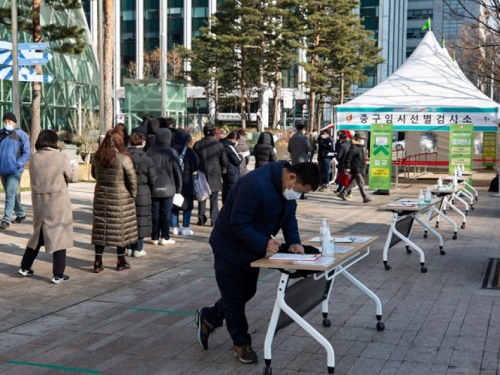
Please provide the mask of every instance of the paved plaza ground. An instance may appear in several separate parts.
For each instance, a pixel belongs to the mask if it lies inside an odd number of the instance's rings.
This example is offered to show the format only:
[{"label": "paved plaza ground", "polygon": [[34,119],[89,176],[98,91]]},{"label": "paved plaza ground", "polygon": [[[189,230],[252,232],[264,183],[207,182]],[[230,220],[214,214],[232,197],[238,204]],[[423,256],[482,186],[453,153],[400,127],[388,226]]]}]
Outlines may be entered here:
[{"label": "paved plaza ground", "polygon": [[[22,279],[16,272],[32,229],[30,192],[21,193],[29,219],[0,233],[0,374],[214,374],[263,374],[263,342],[276,293],[279,271],[261,270],[258,293],[248,305],[248,315],[254,347],[260,356],[259,364],[242,365],[233,357],[231,340],[224,326],[210,338],[208,351],[200,349],[195,337],[194,312],[200,307],[211,304],[219,297],[214,275],[211,250],[207,242],[211,227],[192,227],[195,233],[192,237],[175,237],[176,245],[168,247],[146,245],[147,257],[130,259],[131,270],[119,273],[114,269],[116,258],[113,249],[107,249],[104,256],[105,271],[99,275],[92,272],[93,250],[90,240],[94,183],[70,184],[74,215],[75,248],[69,249],[66,272],[71,278],[68,283],[57,285],[50,283],[52,264],[50,255],[41,253],[34,265],[35,277]],[[389,252],[390,271],[385,271],[382,262],[382,252],[391,219],[391,213],[381,210],[380,206],[400,197],[416,197],[423,183],[414,184],[402,184],[388,196],[373,196],[373,203],[363,204],[357,190],[350,202],[342,202],[330,192],[311,193],[309,199],[298,201],[298,218],[303,240],[316,236],[322,216],[327,218],[334,233],[357,233],[378,237],[370,255],[353,266],[350,272],[378,295],[382,301],[385,332],[376,331],[375,304],[342,276],[336,279],[330,305],[331,328],[323,328],[320,307],[307,315],[307,320],[333,344],[336,357],[335,374],[435,374],[498,374],[500,345],[500,290],[482,289],[484,275],[490,258],[499,258],[500,198],[492,197],[485,186],[479,187],[480,197],[467,218],[466,229],[459,229],[458,240],[452,240],[453,231],[450,224],[443,221],[439,230],[443,236],[446,255],[440,255],[436,238],[423,239],[423,230],[417,224],[411,238],[425,251],[428,273],[421,274],[418,253],[408,254],[401,243]],[[323,348],[295,324],[277,333],[273,345],[273,374],[326,374],[326,354]],[[0,208],[4,208],[4,195],[0,194]],[[482,180],[487,182],[494,176],[488,173]],[[459,221],[458,216],[452,213],[451,217]]]}]

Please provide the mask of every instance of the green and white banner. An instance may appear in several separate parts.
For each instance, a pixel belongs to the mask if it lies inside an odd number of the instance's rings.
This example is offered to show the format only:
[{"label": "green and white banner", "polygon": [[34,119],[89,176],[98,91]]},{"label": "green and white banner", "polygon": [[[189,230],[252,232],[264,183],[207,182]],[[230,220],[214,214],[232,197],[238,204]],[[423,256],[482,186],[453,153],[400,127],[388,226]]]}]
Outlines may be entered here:
[{"label": "green and white banner", "polygon": [[449,174],[452,175],[454,171],[454,167],[458,165],[463,165],[466,171],[471,171],[473,164],[473,133],[474,129],[472,124],[452,124],[450,127],[449,159]]},{"label": "green and white banner", "polygon": [[392,153],[393,125],[391,124],[371,124],[370,143],[370,155],[369,178],[369,183],[370,189],[390,190],[391,186],[392,168]]},{"label": "green and white banner", "polygon": [[[482,159],[496,159],[497,148],[496,145],[497,140],[495,132],[483,132],[483,138]],[[483,161],[483,166],[495,166],[495,161]]]}]

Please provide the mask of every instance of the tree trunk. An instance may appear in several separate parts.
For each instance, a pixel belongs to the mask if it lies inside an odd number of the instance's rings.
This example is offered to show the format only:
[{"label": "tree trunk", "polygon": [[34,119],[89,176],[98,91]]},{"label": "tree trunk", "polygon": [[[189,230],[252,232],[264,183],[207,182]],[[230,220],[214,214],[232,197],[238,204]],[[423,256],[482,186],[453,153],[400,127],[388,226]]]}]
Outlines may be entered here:
[{"label": "tree trunk", "polygon": [[104,49],[103,57],[104,65],[103,69],[104,75],[104,121],[106,129],[111,129],[113,126],[113,67],[114,45],[114,35],[115,25],[113,0],[104,0],[104,42],[103,51]]},{"label": "tree trunk", "polygon": [[[41,130],[41,106],[42,86],[40,82],[32,82],[32,96],[31,115],[30,138],[30,145],[31,153],[34,152],[36,141]],[[32,30],[33,36],[33,42],[37,43],[41,42],[41,31],[40,14],[41,0],[33,0],[33,26]],[[42,74],[42,68],[38,65],[34,67],[37,74]]]},{"label": "tree trunk", "polygon": [[241,101],[240,99],[241,105],[241,126],[244,131],[246,128],[246,101],[247,103],[246,94],[246,75],[245,66],[246,62],[245,55],[245,49],[242,45],[241,48],[241,66],[240,83]]},{"label": "tree trunk", "polygon": [[265,40],[263,36],[260,41],[259,62],[258,73],[259,77],[258,86],[259,105],[258,108],[257,125],[257,129],[260,133],[264,131],[263,124],[263,111],[264,89],[264,58]]},{"label": "tree trunk", "polygon": [[[276,62],[275,67],[274,85],[273,90],[273,104],[274,110],[273,108],[272,128],[275,129],[277,128],[278,109],[279,97],[278,97],[280,90],[280,72],[278,66]],[[283,129],[285,129],[285,119],[283,115],[282,121],[283,125]]]}]

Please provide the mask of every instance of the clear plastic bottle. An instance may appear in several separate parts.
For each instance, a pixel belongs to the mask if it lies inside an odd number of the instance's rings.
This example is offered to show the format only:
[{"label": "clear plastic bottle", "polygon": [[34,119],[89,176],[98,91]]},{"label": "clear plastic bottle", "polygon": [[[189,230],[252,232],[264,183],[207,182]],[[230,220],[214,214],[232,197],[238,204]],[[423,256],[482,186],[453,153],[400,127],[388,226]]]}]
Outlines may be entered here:
[{"label": "clear plastic bottle", "polygon": [[432,197],[431,191],[429,186],[428,188],[427,186],[427,190],[425,196],[425,203],[431,203]]},{"label": "clear plastic bottle", "polygon": [[326,219],[322,219],[322,224],[320,228],[321,239],[322,251],[322,256],[328,256],[333,257],[334,255],[334,247],[332,239],[330,232],[330,230],[326,222]]},{"label": "clear plastic bottle", "polygon": [[440,175],[437,182],[437,187],[440,188],[443,186],[442,179]]},{"label": "clear plastic bottle", "polygon": [[424,196],[423,191],[421,188],[420,191],[418,198],[418,204],[419,206],[423,206],[425,204],[425,200]]}]

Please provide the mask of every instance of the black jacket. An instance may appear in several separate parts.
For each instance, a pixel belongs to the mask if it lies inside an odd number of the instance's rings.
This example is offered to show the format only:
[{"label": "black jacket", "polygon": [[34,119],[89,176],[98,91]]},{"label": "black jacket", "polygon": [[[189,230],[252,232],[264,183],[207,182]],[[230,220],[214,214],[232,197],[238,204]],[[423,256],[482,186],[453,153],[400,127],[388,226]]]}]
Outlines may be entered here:
[{"label": "black jacket", "polygon": [[193,147],[194,150],[198,156],[200,161],[200,165],[199,169],[206,175],[211,191],[214,192],[222,191],[222,171],[227,169],[228,162],[226,151],[223,144],[219,142],[212,136],[207,136],[196,142]]},{"label": "black jacket", "polygon": [[335,151],[337,152],[336,158],[338,163],[338,168],[343,169],[345,169],[346,159],[349,151],[351,147],[351,142],[347,140],[339,144],[339,148]]},{"label": "black jacket", "polygon": [[139,133],[147,137],[147,126],[148,120],[144,121],[139,126],[132,129],[131,133]]},{"label": "black jacket", "polygon": [[345,165],[345,169],[350,169],[352,174],[359,174],[364,176],[366,172],[365,153],[365,147],[354,142],[353,143],[347,155]]},{"label": "black jacket", "polygon": [[156,170],[152,159],[142,150],[131,146],[128,151],[133,162],[137,177],[137,194],[135,198],[138,232],[138,237],[143,238],[151,235],[151,194],[157,179]]},{"label": "black jacket", "polygon": [[318,161],[323,160],[328,158],[331,159],[332,157],[327,155],[330,153],[334,153],[334,145],[333,141],[330,137],[322,138],[322,136],[320,136],[317,141],[318,145]]},{"label": "black jacket", "polygon": [[193,181],[193,173],[199,170],[199,159],[196,153],[188,146],[191,141],[191,136],[183,129],[178,128],[174,134],[174,139],[172,148],[177,151],[180,158],[185,146],[186,148],[183,160],[184,169],[182,173],[182,193],[184,200],[181,210],[192,210],[194,197],[193,190],[194,190]]},{"label": "black jacket", "polygon": [[[240,177],[244,176],[247,172],[248,172],[247,167],[248,164],[250,159],[249,156],[243,157],[242,155],[242,159],[239,169],[240,167]],[[237,143],[236,148],[239,152],[243,153],[249,151],[249,148],[244,138],[240,138]]]},{"label": "black jacket", "polygon": [[172,196],[177,193],[181,193],[182,187],[182,175],[180,166],[178,153],[172,148],[167,146],[171,141],[171,131],[165,128],[157,130],[155,145],[150,147],[147,152],[147,155],[152,159],[156,169],[157,175],[157,180],[152,193],[152,196],[156,198],[163,198]]},{"label": "black jacket", "polygon": [[268,132],[262,132],[260,135],[256,146],[254,146],[253,153],[255,160],[255,169],[263,166],[269,163],[269,162],[273,162],[277,160],[277,158],[274,149],[274,142],[272,134]]},{"label": "black jacket", "polygon": [[236,183],[240,176],[240,171],[239,167],[242,162],[242,158],[238,154],[235,146],[233,142],[228,139],[221,139],[220,142],[224,145],[229,163],[226,169],[225,173],[222,174],[224,184],[232,184]]},{"label": "black jacket", "polygon": [[[153,118],[152,118],[147,121],[147,136],[146,145],[144,149],[146,152],[149,147],[150,147],[155,145],[157,132],[160,127],[160,123],[159,119]],[[170,144],[166,145],[170,147]]]}]

